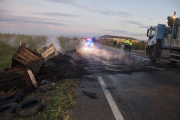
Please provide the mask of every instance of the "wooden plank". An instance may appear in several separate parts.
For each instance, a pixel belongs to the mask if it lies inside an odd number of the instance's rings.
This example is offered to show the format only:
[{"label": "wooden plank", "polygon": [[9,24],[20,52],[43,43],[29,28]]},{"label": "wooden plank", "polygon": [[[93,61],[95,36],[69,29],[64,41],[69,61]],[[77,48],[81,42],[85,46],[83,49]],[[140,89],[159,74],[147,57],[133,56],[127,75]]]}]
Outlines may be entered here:
[{"label": "wooden plank", "polygon": [[39,65],[40,67],[42,65],[41,61],[36,59],[27,53],[23,51],[19,51],[17,54],[18,56],[23,58],[25,60],[31,63],[31,62]]},{"label": "wooden plank", "polygon": [[41,58],[34,54],[32,52],[25,48],[22,48],[22,50],[37,60],[39,60],[42,64],[43,62],[43,60]]},{"label": "wooden plank", "polygon": [[46,54],[50,53],[48,52],[54,50],[53,47],[51,47],[49,48],[41,54],[44,59],[46,55]]},{"label": "wooden plank", "polygon": [[38,64],[36,64],[34,63],[38,61],[34,61],[30,56],[28,58],[28,55],[24,53],[21,52],[21,53],[16,54],[22,59],[27,62],[34,67],[38,69],[42,66]]},{"label": "wooden plank", "polygon": [[[58,53],[56,49],[52,43],[49,48],[49,50],[45,51],[42,55],[43,59],[44,57],[46,61],[47,60],[57,55],[58,55]],[[54,54],[50,56],[49,55],[53,53],[54,51]]]},{"label": "wooden plank", "polygon": [[43,50],[44,46],[42,47],[37,49],[38,53],[42,48]]},{"label": "wooden plank", "polygon": [[22,78],[23,79],[25,74],[28,74],[26,73],[22,74],[18,74],[15,76],[11,76],[4,79],[0,79],[0,83],[2,84],[3,82],[14,81],[14,80]]},{"label": "wooden plank", "polygon": [[27,80],[26,81],[26,86],[27,88],[33,86],[33,85],[30,78],[28,72],[23,79]]},{"label": "wooden plank", "polygon": [[9,77],[18,75],[19,74],[23,74],[27,72],[25,71],[14,71],[16,72],[12,72],[7,74],[0,75],[0,79],[4,79]]},{"label": "wooden plank", "polygon": [[17,83],[24,82],[25,84],[25,80],[23,79],[19,79],[17,80],[16,80],[8,82],[1,84],[0,83],[0,87],[10,86],[11,85],[15,86],[19,84]]},{"label": "wooden plank", "polygon": [[17,71],[26,71],[27,67],[23,65],[24,67],[19,68],[21,67],[15,68],[14,66],[14,69],[7,69],[7,71],[5,71],[1,74],[4,75],[2,74],[6,74]]},{"label": "wooden plank", "polygon": [[34,76],[31,70],[29,68],[28,71],[27,71],[32,82],[32,84],[35,85],[33,86],[37,88],[38,86]]},{"label": "wooden plank", "polygon": [[56,54],[53,55],[49,57],[45,58],[45,61],[57,55],[54,55]]},{"label": "wooden plank", "polygon": [[58,53],[55,47],[54,46],[53,44],[54,51],[55,49],[55,54],[59,54]]},{"label": "wooden plank", "polygon": [[31,60],[36,62],[37,64],[41,66],[43,62],[42,61],[41,59],[43,58],[41,58],[37,59],[32,56],[28,53],[24,51],[23,52],[22,50],[18,52],[18,55],[21,54]]},{"label": "wooden plank", "polygon": [[55,51],[53,50],[50,51],[43,57],[46,58],[51,54],[54,52],[55,54]]},{"label": "wooden plank", "polygon": [[28,67],[33,70],[37,72],[37,74],[40,68],[38,69],[34,67],[27,62],[19,58],[13,58],[16,60]]}]

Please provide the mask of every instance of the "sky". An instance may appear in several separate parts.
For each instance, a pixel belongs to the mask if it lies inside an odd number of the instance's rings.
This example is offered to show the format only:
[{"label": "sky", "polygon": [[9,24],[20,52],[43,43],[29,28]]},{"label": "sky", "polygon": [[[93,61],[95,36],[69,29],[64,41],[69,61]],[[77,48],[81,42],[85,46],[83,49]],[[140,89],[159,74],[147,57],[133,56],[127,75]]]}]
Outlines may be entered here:
[{"label": "sky", "polygon": [[146,34],[147,30],[151,26],[155,26],[159,23],[160,24],[167,24],[167,16],[172,16],[176,10],[176,17],[180,17],[180,0],[0,0],[0,33],[15,33],[19,34],[42,35],[53,35],[57,36],[78,37],[99,37],[103,35],[114,35],[119,36],[132,37],[139,40],[147,40]]}]

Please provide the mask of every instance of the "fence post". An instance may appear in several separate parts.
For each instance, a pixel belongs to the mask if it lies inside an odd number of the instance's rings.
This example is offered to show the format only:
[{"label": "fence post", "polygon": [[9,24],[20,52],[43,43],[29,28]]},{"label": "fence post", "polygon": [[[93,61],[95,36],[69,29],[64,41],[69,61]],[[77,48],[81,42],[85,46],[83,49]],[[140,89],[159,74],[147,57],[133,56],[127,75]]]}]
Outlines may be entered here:
[{"label": "fence post", "polygon": [[135,49],[135,43],[137,42],[134,42],[134,51]]}]

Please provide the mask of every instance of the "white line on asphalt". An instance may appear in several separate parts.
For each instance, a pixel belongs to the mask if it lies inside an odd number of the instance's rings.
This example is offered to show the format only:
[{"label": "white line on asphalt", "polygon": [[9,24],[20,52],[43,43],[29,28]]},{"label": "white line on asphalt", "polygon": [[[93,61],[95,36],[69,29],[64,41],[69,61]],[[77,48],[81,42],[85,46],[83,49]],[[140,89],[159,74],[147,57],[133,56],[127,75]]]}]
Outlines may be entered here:
[{"label": "white line on asphalt", "polygon": [[113,99],[105,84],[102,78],[103,77],[98,77],[98,79],[100,83],[106,97],[108,101],[114,115],[116,120],[124,120],[124,119],[116,104]]},{"label": "white line on asphalt", "polygon": [[146,66],[154,69],[162,70],[166,70],[162,68],[157,68],[153,66]]}]

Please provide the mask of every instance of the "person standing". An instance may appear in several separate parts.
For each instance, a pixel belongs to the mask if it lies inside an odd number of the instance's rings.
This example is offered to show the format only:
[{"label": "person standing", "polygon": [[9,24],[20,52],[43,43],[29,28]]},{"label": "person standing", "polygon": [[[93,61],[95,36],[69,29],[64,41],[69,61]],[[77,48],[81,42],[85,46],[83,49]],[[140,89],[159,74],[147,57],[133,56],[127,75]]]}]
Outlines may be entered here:
[{"label": "person standing", "polygon": [[131,53],[132,43],[131,39],[130,41],[129,50],[129,55]]},{"label": "person standing", "polygon": [[129,51],[130,42],[127,38],[126,41],[124,43],[124,49],[126,55]]}]

